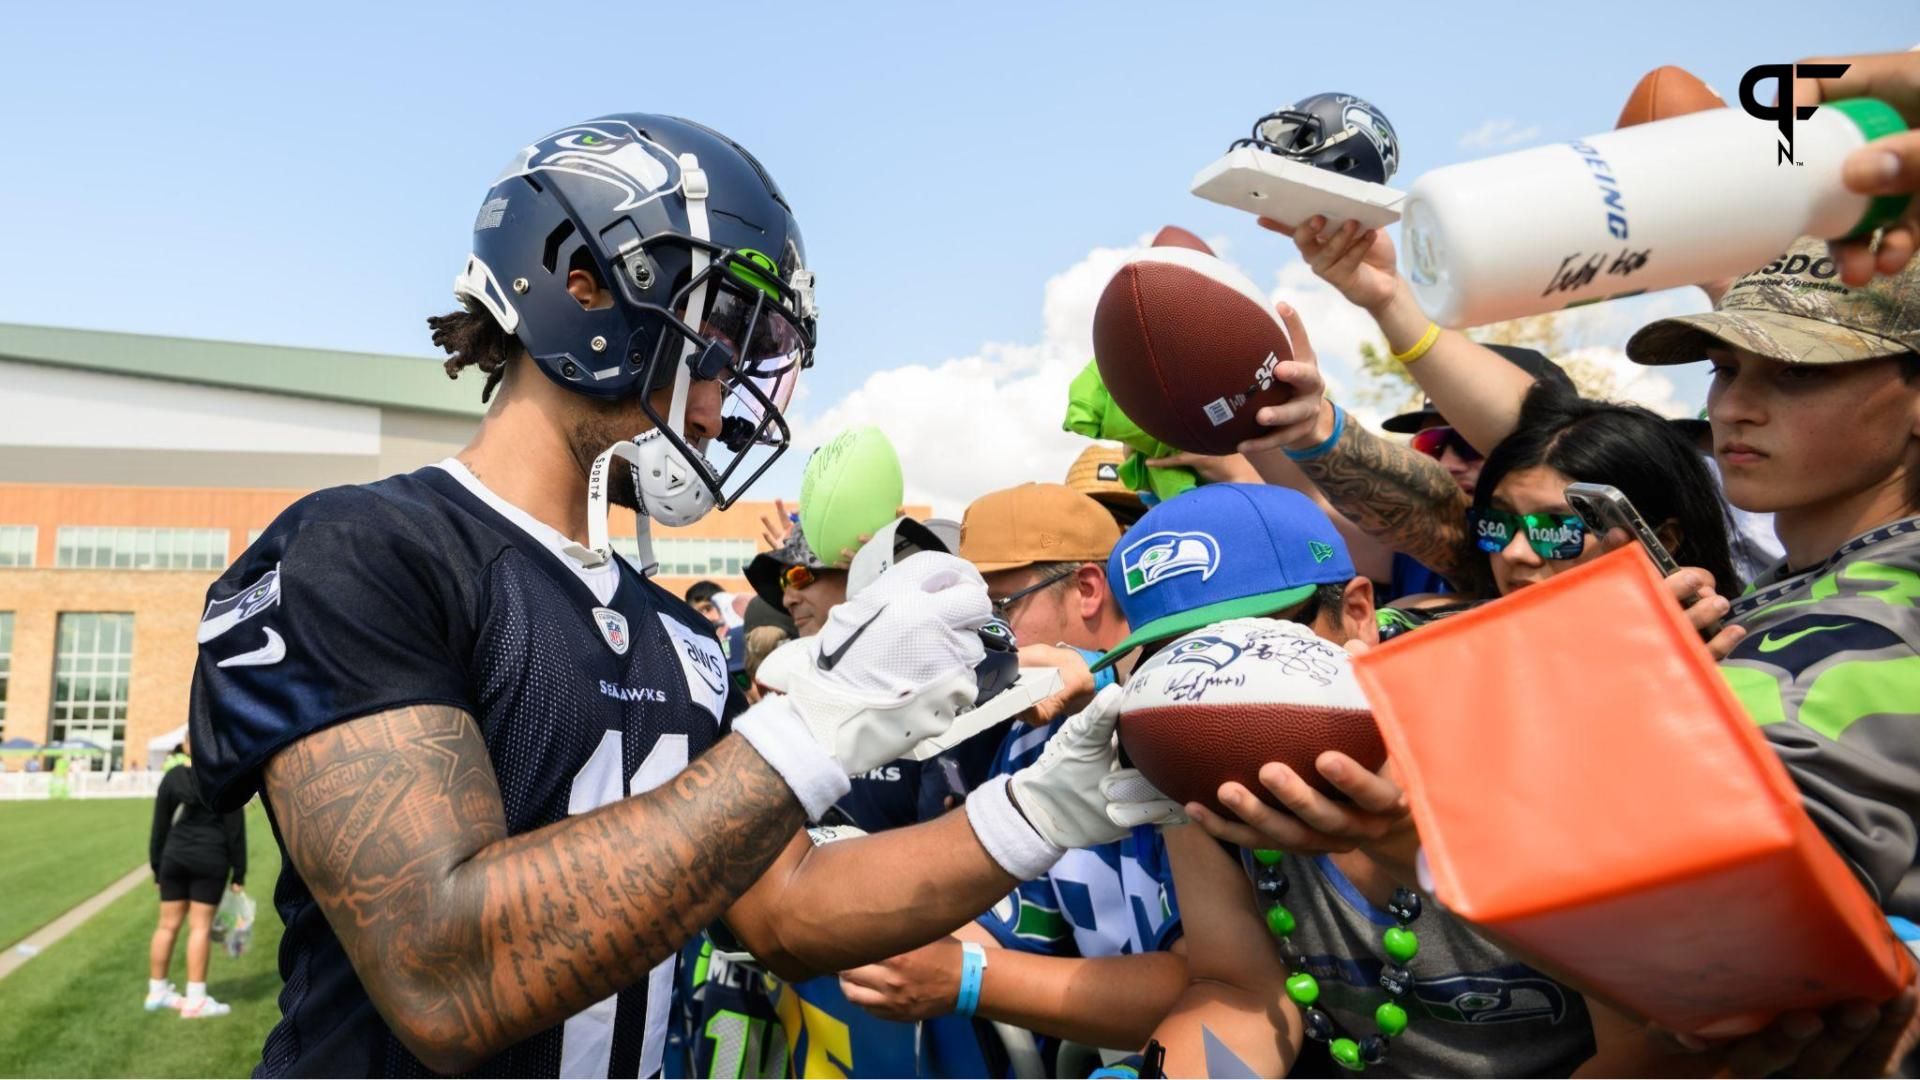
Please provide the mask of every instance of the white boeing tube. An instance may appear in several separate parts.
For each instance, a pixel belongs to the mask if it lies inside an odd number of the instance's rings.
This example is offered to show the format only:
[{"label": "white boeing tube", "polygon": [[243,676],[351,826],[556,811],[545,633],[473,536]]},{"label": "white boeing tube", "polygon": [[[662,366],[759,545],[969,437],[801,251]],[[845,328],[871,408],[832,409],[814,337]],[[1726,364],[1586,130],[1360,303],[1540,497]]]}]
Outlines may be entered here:
[{"label": "white boeing tube", "polygon": [[1868,98],[1826,105],[1793,127],[1793,162],[1780,161],[1779,128],[1734,109],[1711,110],[1434,170],[1414,184],[1405,203],[1403,270],[1425,312],[1444,327],[1469,327],[1649,291],[1733,277],[1763,266],[1801,236],[1840,238],[1869,231],[1901,211],[1905,203],[1853,194],[1840,181],[1843,159],[1871,139],[1905,129],[1892,107]]}]

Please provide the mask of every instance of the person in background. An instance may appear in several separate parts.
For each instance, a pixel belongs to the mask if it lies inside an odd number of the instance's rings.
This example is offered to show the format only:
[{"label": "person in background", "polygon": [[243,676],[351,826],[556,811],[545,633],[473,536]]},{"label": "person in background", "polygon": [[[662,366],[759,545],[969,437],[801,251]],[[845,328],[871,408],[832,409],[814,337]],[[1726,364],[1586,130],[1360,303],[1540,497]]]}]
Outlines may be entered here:
[{"label": "person in background", "polygon": [[[1138,827],[1119,840],[1067,853],[1047,874],[1021,885],[969,928],[919,949],[841,974],[845,997],[885,1020],[926,1020],[950,1014],[957,1005],[965,946],[981,948],[987,961],[974,1015],[1046,1036],[1037,1051],[1057,1061],[1052,1075],[1086,1075],[1071,1063],[1093,1049],[1136,1050],[1187,982],[1180,914],[1164,849],[1153,827]],[[1106,568],[1120,531],[1103,505],[1061,484],[1030,483],[980,496],[963,517],[960,553],[983,573],[996,614],[1013,628],[1026,666],[1056,666],[1082,694],[1094,690],[1087,665],[1128,635]],[[1062,722],[1023,716],[998,729],[987,777],[1004,776],[1037,759]],[[1113,672],[1104,671],[1100,684],[1112,684]]]},{"label": "person in background", "polygon": [[1698,451],[1715,481],[1720,486],[1728,517],[1730,552],[1737,575],[1744,584],[1758,579],[1784,556],[1784,551],[1775,533],[1772,513],[1752,513],[1725,500],[1723,477],[1714,456],[1711,426],[1706,417],[1706,410],[1702,409],[1697,418],[1678,418],[1669,421],[1670,425]]},{"label": "person in background", "polygon": [[[149,986],[144,1005],[147,1012],[176,1009],[184,1020],[225,1016],[231,1009],[206,993],[213,919],[225,889],[243,893],[247,862],[244,809],[216,814],[201,798],[189,759],[166,772],[157,791],[149,848],[149,860],[159,892],[160,906],[158,924],[149,945]],[[174,947],[183,921],[188,925],[186,995],[180,995],[168,978]],[[184,755],[191,753],[184,743],[177,749]]]},{"label": "person in background", "polygon": [[693,609],[712,623],[716,634],[724,646],[728,639],[728,624],[715,599],[723,593],[721,586],[710,580],[700,580],[686,589],[684,598]]},{"label": "person in background", "polygon": [[1065,482],[1066,486],[1099,502],[1111,515],[1121,530],[1128,528],[1147,510],[1139,493],[1128,487],[1121,479],[1122,468],[1129,454],[1124,447],[1102,442],[1095,442],[1082,451],[1070,467]]},{"label": "person in background", "polygon": [[794,528],[779,548],[758,554],[747,566],[745,576],[759,597],[794,621],[798,637],[805,638],[819,633],[832,609],[846,600],[846,570],[830,568],[809,546],[798,528]]},{"label": "person in background", "polygon": [[[1411,448],[1437,461],[1466,495],[1472,497],[1486,457],[1450,426],[1429,397],[1425,399],[1420,409],[1397,415],[1380,423],[1383,431],[1411,436]],[[1392,554],[1391,575],[1384,597],[1390,601],[1426,594],[1442,594],[1456,591],[1444,576],[1405,553],[1396,551]],[[1536,350],[1504,345],[1489,345],[1488,349],[1532,376],[1536,382],[1550,382],[1577,395],[1577,389],[1561,367]]]}]

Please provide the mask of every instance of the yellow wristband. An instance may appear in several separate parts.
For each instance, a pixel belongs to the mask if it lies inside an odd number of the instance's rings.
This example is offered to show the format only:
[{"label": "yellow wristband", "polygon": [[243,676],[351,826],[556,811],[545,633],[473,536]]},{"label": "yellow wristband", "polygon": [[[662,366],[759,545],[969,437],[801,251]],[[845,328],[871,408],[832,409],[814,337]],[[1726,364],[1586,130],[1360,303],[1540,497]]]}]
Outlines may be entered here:
[{"label": "yellow wristband", "polygon": [[1417,343],[1404,353],[1393,353],[1393,359],[1404,365],[1409,365],[1424,356],[1438,340],[1441,330],[1437,323],[1431,322]]}]

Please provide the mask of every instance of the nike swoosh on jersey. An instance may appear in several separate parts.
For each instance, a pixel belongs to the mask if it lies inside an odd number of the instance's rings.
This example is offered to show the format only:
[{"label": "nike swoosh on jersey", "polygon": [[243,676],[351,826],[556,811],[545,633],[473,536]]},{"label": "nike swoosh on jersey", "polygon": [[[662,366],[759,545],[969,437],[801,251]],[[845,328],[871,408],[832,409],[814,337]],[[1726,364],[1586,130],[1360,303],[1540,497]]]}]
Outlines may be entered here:
[{"label": "nike swoosh on jersey", "polygon": [[1763,636],[1758,646],[1758,651],[1764,654],[1776,652],[1789,646],[1800,639],[1817,632],[1845,629],[1845,625],[1833,625],[1829,626],[1811,626],[1777,638],[1770,634]]},{"label": "nike swoosh on jersey", "polygon": [[268,643],[260,648],[217,662],[216,666],[220,668],[243,666],[261,666],[274,664],[285,658],[286,650],[283,638],[273,628],[264,628]]},{"label": "nike swoosh on jersey", "polygon": [[831,671],[840,661],[856,640],[884,613],[884,605],[880,610],[849,634],[837,649],[829,650],[823,647],[820,655],[819,666],[822,670]]}]

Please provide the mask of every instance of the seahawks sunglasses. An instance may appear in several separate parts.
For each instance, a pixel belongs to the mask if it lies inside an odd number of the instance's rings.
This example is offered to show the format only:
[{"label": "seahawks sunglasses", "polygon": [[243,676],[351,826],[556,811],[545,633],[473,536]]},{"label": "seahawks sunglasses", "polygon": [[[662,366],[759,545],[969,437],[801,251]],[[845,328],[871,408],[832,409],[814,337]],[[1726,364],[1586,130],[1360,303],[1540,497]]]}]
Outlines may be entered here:
[{"label": "seahawks sunglasses", "polygon": [[1479,549],[1490,554],[1504,550],[1517,535],[1524,535],[1532,549],[1543,558],[1554,560],[1572,560],[1582,554],[1587,533],[1586,524],[1579,515],[1571,512],[1559,513],[1518,514],[1494,509],[1468,508],[1467,515],[1469,528]]}]

